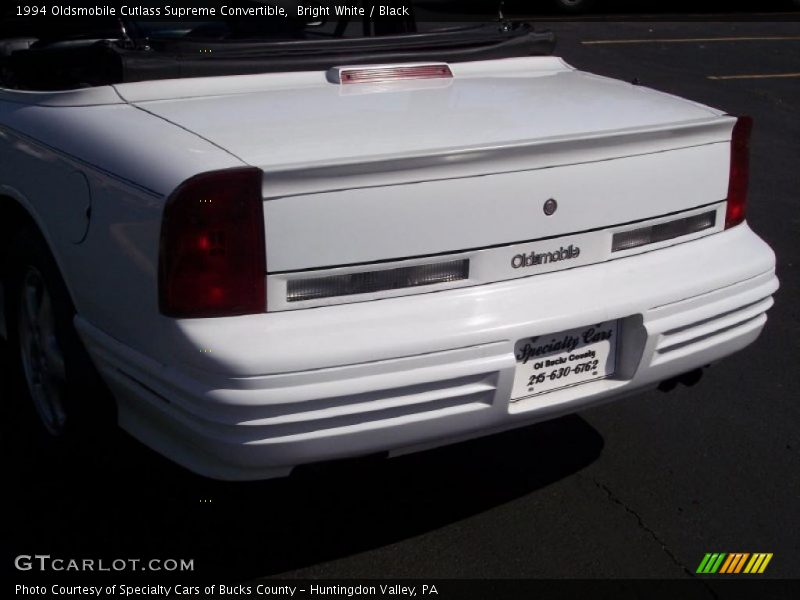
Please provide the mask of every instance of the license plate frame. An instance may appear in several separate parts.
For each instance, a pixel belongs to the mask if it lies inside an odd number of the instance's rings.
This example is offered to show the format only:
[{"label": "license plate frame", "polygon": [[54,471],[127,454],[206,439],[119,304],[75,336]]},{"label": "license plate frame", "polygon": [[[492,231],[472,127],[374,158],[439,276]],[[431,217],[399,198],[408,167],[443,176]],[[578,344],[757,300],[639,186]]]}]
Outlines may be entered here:
[{"label": "license plate frame", "polygon": [[616,373],[620,325],[619,319],[601,322],[550,334],[519,339],[514,345],[514,354],[516,362],[511,398],[512,403],[533,397],[611,377]]}]

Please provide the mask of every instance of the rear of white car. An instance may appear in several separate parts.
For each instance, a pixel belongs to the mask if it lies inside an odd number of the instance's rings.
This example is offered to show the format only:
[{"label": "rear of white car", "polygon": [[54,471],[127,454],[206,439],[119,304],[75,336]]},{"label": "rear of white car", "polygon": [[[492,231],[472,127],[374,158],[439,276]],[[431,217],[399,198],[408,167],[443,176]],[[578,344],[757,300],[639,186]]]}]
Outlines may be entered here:
[{"label": "rear of white car", "polygon": [[126,104],[219,147],[242,164],[192,176],[168,195],[157,237],[149,235],[142,257],[157,281],[158,303],[125,336],[113,335],[79,308],[75,325],[118,402],[120,424],[145,443],[198,473],[229,480],[283,476],[298,464],[382,452],[403,453],[494,432],[575,411],[691,372],[751,344],[761,332],[777,285],[772,251],[744,222],[749,121],[650,90],[578,72],[552,57],[428,65],[432,77],[404,77],[413,66],[386,65],[380,81],[346,83],[339,70],[118,85],[115,89]]},{"label": "rear of white car", "polygon": [[48,432],[65,436],[91,432],[104,412],[92,403],[93,362],[114,396],[119,423],[141,441],[198,473],[229,480],[283,476],[302,463],[379,453],[404,453],[547,419],[664,382],[691,381],[698,369],[753,342],[763,328],[776,286],[773,253],[745,222],[750,121],[646,88],[577,71],[552,55],[553,36],[524,24],[503,22],[418,33],[408,19],[365,21],[355,37],[346,22],[271,21],[162,22],[128,19],[59,26],[28,37],[0,38],[0,254],[7,329],[23,381]]}]

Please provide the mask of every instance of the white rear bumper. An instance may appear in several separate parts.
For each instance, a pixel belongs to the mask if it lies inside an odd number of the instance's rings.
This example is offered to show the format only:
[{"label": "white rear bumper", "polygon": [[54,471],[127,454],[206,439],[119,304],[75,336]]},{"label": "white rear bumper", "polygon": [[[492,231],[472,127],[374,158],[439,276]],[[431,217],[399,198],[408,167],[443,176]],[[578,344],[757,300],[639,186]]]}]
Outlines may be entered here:
[{"label": "white rear bumper", "polygon": [[[222,319],[174,321],[171,361],[151,359],[118,342],[79,318],[75,321],[97,365],[118,400],[121,425],[141,441],[198,473],[222,479],[253,479],[284,475],[298,464],[384,451],[402,453],[547,419],[620,396],[715,361],[752,343],[760,333],[777,287],[773,252],[745,224],[729,231],[673,247],[600,264],[484,286],[332,307]],[[586,383],[513,403],[509,401],[515,366],[513,346],[519,338],[562,331],[612,319],[622,320],[617,370],[612,378]]]}]

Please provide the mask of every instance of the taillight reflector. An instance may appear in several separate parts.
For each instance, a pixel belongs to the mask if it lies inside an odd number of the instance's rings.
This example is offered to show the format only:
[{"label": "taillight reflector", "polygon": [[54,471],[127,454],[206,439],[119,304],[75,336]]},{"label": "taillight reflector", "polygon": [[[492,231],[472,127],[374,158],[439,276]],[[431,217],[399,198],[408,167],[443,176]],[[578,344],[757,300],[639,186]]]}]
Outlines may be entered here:
[{"label": "taillight reflector", "polygon": [[187,180],[168,198],[163,215],[160,242],[159,277],[159,304],[162,314],[174,317],[219,317],[262,312],[266,311],[266,278],[262,187],[262,172],[255,168],[239,168],[201,174]]},{"label": "taillight reflector", "polygon": [[692,216],[659,223],[655,225],[649,225],[615,233],[612,239],[612,252],[617,252],[666,241],[714,228],[716,224],[716,210],[706,212]]},{"label": "taillight reflector", "polygon": [[340,275],[295,279],[287,282],[287,302],[294,302],[394,290],[447,283],[469,279],[469,259],[458,260],[373,271],[364,271]]},{"label": "taillight reflector", "polygon": [[726,229],[742,223],[745,218],[747,194],[749,179],[749,145],[752,128],[752,118],[745,116],[737,119],[732,132],[730,169],[725,226]]}]

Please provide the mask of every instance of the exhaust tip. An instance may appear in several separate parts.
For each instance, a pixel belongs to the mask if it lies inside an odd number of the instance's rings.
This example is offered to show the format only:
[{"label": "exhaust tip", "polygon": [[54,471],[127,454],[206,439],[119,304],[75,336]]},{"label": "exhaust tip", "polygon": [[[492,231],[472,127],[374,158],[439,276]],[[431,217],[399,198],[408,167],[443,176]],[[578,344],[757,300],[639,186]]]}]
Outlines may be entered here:
[{"label": "exhaust tip", "polygon": [[702,379],[704,371],[701,367],[693,370],[663,381],[658,386],[658,390],[666,393],[674,390],[678,384],[682,384],[687,387],[691,387],[697,384]]}]

